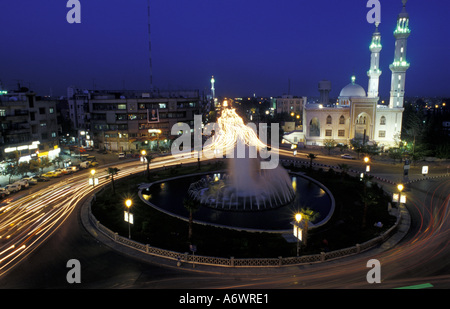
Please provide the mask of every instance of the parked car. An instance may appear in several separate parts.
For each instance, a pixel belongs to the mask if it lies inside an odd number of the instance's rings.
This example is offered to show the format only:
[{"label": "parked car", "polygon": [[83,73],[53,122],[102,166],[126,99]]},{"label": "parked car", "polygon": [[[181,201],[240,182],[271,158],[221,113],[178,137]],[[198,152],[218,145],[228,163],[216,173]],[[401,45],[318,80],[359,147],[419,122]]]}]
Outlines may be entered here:
[{"label": "parked car", "polygon": [[124,159],[125,158],[125,154],[123,153],[119,153],[118,158],[120,159]]},{"label": "parked car", "polygon": [[88,168],[90,167],[90,163],[89,161],[85,161],[80,163],[80,168]]},{"label": "parked car", "polygon": [[0,198],[2,199],[11,193],[10,192],[8,189],[4,188],[0,188]]},{"label": "parked car", "polygon": [[30,177],[38,182],[45,182],[50,180],[46,179],[48,178],[42,177],[36,175],[34,176]]},{"label": "parked car", "polygon": [[33,185],[37,184],[37,180],[35,178],[31,177],[26,177],[21,179],[24,180],[28,182],[28,184]]},{"label": "parked car", "polygon": [[72,173],[72,170],[71,169],[63,168],[59,168],[54,171],[59,172],[63,175],[70,174]]},{"label": "parked car", "polygon": [[349,159],[353,159],[351,160],[356,159],[354,157],[348,154],[344,154],[340,156],[342,157],[340,158]]},{"label": "parked car", "polygon": [[6,189],[11,193],[13,193],[21,190],[22,187],[21,186],[19,183],[12,183],[14,184],[10,184],[6,186],[5,185],[5,189]]},{"label": "parked car", "polygon": [[71,166],[69,166],[68,169],[69,169],[73,172],[72,173],[76,172],[80,170],[80,167],[75,165]]},{"label": "parked car", "polygon": [[16,183],[20,184],[22,188],[26,188],[30,186],[29,185],[28,181],[27,181],[23,179],[17,181],[14,183]]},{"label": "parked car", "polygon": [[90,163],[90,167],[95,167],[99,165],[99,163],[95,161],[87,161]]},{"label": "parked car", "polygon": [[60,177],[62,174],[59,172],[55,171],[52,171],[48,172],[44,174],[40,175],[43,177],[52,178]]}]

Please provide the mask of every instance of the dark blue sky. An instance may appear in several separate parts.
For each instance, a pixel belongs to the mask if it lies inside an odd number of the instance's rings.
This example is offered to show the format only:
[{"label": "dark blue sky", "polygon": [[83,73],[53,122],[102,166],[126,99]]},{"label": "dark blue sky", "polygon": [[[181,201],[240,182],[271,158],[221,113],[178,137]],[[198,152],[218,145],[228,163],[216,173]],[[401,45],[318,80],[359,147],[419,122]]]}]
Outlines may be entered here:
[{"label": "dark blue sky", "polygon": [[[151,0],[151,32],[154,87],[162,89],[197,89],[209,91],[211,74],[216,77],[216,93],[220,96],[279,96],[288,91],[289,79],[291,94],[302,96],[318,96],[317,86],[320,80],[327,79],[332,82],[332,95],[338,95],[341,89],[350,82],[350,75],[355,74],[360,85],[367,89],[370,54],[369,47],[374,26],[366,21],[366,0],[336,1],[332,0]],[[69,84],[92,89],[94,84],[97,89],[149,89],[149,61],[147,19],[147,0],[81,0],[81,24],[69,24],[66,20],[66,0],[3,0],[1,5],[0,30],[2,41],[0,51],[0,78],[5,88],[14,89],[18,81],[42,95],[50,94],[65,95]],[[406,77],[406,96],[450,96],[450,25],[447,18],[450,7],[449,0],[410,0],[407,5],[412,33],[408,41],[407,59],[411,64]],[[389,64],[393,61],[396,18],[401,9],[401,0],[380,0],[382,41],[380,95],[389,97],[390,77]]]}]

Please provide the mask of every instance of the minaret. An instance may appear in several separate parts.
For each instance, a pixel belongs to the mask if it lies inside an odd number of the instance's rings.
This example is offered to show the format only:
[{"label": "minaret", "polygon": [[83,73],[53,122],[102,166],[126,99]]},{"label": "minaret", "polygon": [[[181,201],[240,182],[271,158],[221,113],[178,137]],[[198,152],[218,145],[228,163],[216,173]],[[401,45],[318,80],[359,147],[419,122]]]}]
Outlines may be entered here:
[{"label": "minaret", "polygon": [[215,87],[214,85],[215,81],[214,76],[212,76],[211,81],[211,94],[213,102],[215,98]]},{"label": "minaret", "polygon": [[382,72],[381,73],[379,62],[380,64],[380,52],[382,48],[381,41],[381,35],[378,29],[379,24],[377,21],[375,32],[373,33],[372,40],[370,47],[371,54],[370,69],[367,73],[369,78],[368,91],[367,96],[370,98],[374,98],[378,97],[379,91],[379,78]]},{"label": "minaret", "polygon": [[396,37],[394,62],[390,66],[392,73],[391,87],[389,108],[403,108],[405,88],[405,80],[406,72],[410,65],[406,60],[407,39],[410,35],[409,22],[409,15],[406,11],[406,4],[407,0],[402,0],[403,6],[402,12],[398,15],[397,26],[394,32],[395,39]]}]

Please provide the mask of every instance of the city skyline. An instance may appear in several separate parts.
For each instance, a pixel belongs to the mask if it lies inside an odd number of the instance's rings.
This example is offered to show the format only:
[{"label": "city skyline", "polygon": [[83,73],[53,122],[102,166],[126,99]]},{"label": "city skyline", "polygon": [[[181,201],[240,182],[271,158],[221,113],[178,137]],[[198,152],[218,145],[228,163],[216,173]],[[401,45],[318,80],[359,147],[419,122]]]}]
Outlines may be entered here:
[{"label": "city skyline", "polygon": [[[375,26],[368,23],[366,1],[323,1],[320,5],[314,2],[283,1],[281,5],[272,1],[259,1],[247,0],[243,3],[232,0],[212,2],[199,0],[187,3],[181,0],[150,1],[153,87],[157,89],[198,89],[208,94],[210,90],[210,77],[214,75],[217,96],[239,97],[254,94],[258,96],[278,96],[288,93],[303,96],[318,96],[317,83],[325,79],[331,81],[332,89],[330,96],[338,96],[341,89],[350,82],[350,77],[355,74],[357,83],[367,89],[370,53],[369,46]],[[41,95],[66,95],[66,88],[72,85],[90,89],[150,89],[147,0],[127,6],[119,1],[109,1],[107,6],[101,1],[91,2],[81,1],[81,24],[68,24],[66,4],[44,4],[28,1],[4,4],[5,13],[0,23],[4,32],[4,41],[8,47],[1,50],[0,80],[5,89],[14,90],[18,82]],[[439,39],[448,36],[450,30],[439,15],[446,11],[443,4],[433,6],[409,0],[407,6],[410,15],[411,38],[408,43],[408,60],[411,64],[407,79],[406,96],[449,96],[444,72],[450,68],[450,62],[444,61],[450,48],[450,43]],[[391,79],[389,67],[394,58],[394,32],[397,16],[403,4],[399,1],[381,2],[381,58],[380,97],[388,97]]]}]

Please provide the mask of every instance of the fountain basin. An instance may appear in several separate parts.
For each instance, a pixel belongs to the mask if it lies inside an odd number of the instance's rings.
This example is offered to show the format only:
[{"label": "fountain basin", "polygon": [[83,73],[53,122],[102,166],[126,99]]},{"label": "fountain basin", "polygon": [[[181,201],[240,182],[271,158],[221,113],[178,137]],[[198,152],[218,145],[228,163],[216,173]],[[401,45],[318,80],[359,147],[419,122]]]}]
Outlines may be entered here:
[{"label": "fountain basin", "polygon": [[[289,174],[295,194],[295,196],[289,203],[280,206],[276,208],[264,209],[256,211],[232,211],[216,208],[201,206],[198,211],[193,214],[195,223],[205,224],[235,229],[252,231],[283,232],[292,231],[292,223],[295,213],[302,208],[310,208],[320,213],[319,218],[310,224],[310,229],[325,224],[331,217],[334,211],[334,198],[327,188],[313,179],[304,175],[297,173]],[[188,197],[188,191],[191,184],[196,182],[207,176],[212,177],[218,177],[218,173],[223,175],[224,171],[220,171],[215,173],[207,173],[176,177],[151,183],[140,189],[139,196],[144,202],[160,211],[187,221],[189,214],[187,210],[183,205],[184,198]]]}]

